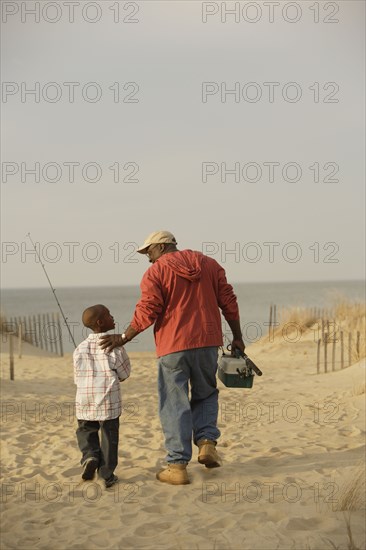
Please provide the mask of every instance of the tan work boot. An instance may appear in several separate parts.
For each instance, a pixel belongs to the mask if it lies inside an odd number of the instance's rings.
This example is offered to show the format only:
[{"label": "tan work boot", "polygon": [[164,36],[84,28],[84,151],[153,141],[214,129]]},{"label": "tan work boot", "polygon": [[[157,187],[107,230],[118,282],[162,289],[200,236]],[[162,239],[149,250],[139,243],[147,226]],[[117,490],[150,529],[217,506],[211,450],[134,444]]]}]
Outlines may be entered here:
[{"label": "tan work boot", "polygon": [[198,462],[205,465],[208,469],[209,468],[221,467],[221,460],[216,450],[216,442],[208,440],[201,440],[197,442],[199,449]]},{"label": "tan work boot", "polygon": [[156,477],[159,481],[168,483],[174,485],[182,485],[190,483],[187,472],[186,468],[188,464],[178,464],[172,463],[168,464],[168,468],[160,470],[156,475]]}]

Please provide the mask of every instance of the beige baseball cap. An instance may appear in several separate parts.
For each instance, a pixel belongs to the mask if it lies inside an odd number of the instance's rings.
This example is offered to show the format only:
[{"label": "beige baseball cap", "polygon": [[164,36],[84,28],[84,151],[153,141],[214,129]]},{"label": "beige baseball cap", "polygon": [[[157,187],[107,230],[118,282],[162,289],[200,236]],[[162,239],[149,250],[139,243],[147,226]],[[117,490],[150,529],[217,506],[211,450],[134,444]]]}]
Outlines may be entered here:
[{"label": "beige baseball cap", "polygon": [[148,247],[153,244],[178,244],[174,236],[171,232],[165,231],[158,231],[150,234],[145,240],[143,244],[136,251],[144,255],[146,252]]}]

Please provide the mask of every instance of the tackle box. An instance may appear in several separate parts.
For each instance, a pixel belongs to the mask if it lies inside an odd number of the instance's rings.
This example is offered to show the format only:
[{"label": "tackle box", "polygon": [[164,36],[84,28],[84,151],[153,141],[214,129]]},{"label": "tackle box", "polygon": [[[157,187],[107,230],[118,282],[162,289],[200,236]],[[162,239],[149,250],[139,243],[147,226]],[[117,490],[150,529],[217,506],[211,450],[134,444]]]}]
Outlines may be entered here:
[{"label": "tackle box", "polygon": [[226,387],[239,388],[252,388],[254,375],[251,370],[246,366],[246,362],[242,358],[238,358],[227,355],[223,355],[219,358],[218,365],[218,377]]}]

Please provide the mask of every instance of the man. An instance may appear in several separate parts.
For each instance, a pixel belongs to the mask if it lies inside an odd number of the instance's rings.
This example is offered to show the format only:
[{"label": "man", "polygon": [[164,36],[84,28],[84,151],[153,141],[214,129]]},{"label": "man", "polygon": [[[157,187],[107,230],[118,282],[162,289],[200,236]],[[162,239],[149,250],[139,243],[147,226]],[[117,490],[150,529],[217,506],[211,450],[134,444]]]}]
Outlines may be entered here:
[{"label": "man", "polygon": [[[244,352],[245,346],[241,335],[238,305],[232,286],[227,283],[224,269],[214,259],[192,250],[178,250],[176,238],[169,231],[157,231],[148,236],[138,252],[146,255],[152,265],[145,273],[141,282],[141,297],[136,306],[133,318],[125,334],[103,336],[102,348],[109,350],[125,344],[153,324],[158,362],[159,413],[167,450],[167,468],[157,473],[157,480],[177,485],[190,483],[186,468],[192,456],[192,439],[199,449],[198,461],[209,469],[220,466],[220,459],[215,447],[220,434],[217,427],[218,405],[218,393],[216,380],[218,348],[222,343],[220,308],[233,333],[232,355],[236,348]],[[190,385],[190,400],[188,394],[188,381]]]}]

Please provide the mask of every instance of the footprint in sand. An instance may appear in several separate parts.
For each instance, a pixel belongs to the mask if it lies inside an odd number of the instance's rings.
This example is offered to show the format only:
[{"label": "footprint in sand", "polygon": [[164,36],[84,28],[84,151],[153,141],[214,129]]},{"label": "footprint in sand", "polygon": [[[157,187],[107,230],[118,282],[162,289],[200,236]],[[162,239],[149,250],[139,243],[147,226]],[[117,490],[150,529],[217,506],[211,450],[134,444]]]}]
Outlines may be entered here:
[{"label": "footprint in sand", "polygon": [[323,521],[316,517],[305,518],[299,517],[295,517],[290,519],[287,523],[286,528],[289,530],[294,530],[313,531],[315,527],[321,523]]},{"label": "footprint in sand", "polygon": [[55,513],[63,510],[64,512],[65,510],[65,505],[66,507],[68,503],[63,502],[60,502],[56,503],[49,503],[45,506],[42,509],[42,511],[48,514]]},{"label": "footprint in sand", "polygon": [[159,530],[159,533],[167,531],[173,527],[173,523],[158,523],[155,522],[151,523],[143,523],[145,524],[139,526],[135,531],[135,535],[143,537],[151,537],[152,533],[156,534]]},{"label": "footprint in sand", "polygon": [[224,517],[226,518],[219,519],[219,520],[208,525],[209,530],[211,531],[214,529],[218,529],[218,530],[230,528],[235,527],[233,526],[237,524],[237,520],[232,518],[233,517]]},{"label": "footprint in sand", "polygon": [[34,442],[34,438],[33,436],[28,434],[23,434],[25,435],[19,435],[16,439],[18,442],[23,443],[36,443]]},{"label": "footprint in sand", "polygon": [[141,512],[145,512],[153,514],[167,514],[172,512],[170,511],[172,511],[170,506],[155,504],[152,505],[144,507],[141,508]]},{"label": "footprint in sand", "polygon": [[36,467],[32,472],[25,474],[24,472],[23,476],[24,478],[29,479],[34,478],[32,477],[38,476],[43,480],[49,481],[53,481],[54,477],[52,474],[47,474],[44,470],[44,469],[40,467]]},{"label": "footprint in sand", "polygon": [[38,544],[41,539],[41,538],[37,536],[31,537],[32,536],[28,536],[20,540],[19,541],[19,548],[34,548]]},{"label": "footprint in sand", "polygon": [[344,427],[346,428],[341,428],[338,430],[338,434],[344,436],[349,437],[353,437],[357,436],[361,434],[361,430],[359,428],[355,427],[349,427],[351,428]]},{"label": "footprint in sand", "polygon": [[268,452],[269,453],[280,453],[284,452],[279,448],[277,447],[273,447],[269,449]]},{"label": "footprint in sand", "polygon": [[268,464],[272,464],[273,458],[271,457],[266,458],[264,457],[260,457],[254,460],[254,462],[260,466],[267,466]]},{"label": "footprint in sand", "polygon": [[295,484],[300,485],[305,484],[305,480],[304,480],[300,478],[296,478],[291,476],[286,476],[284,480],[286,484]]},{"label": "footprint in sand", "polygon": [[63,471],[61,474],[63,477],[67,477],[80,476],[81,474],[81,467],[75,467]]},{"label": "footprint in sand", "polygon": [[15,463],[18,465],[16,466],[32,465],[32,461],[29,456],[16,454],[15,457]]}]

